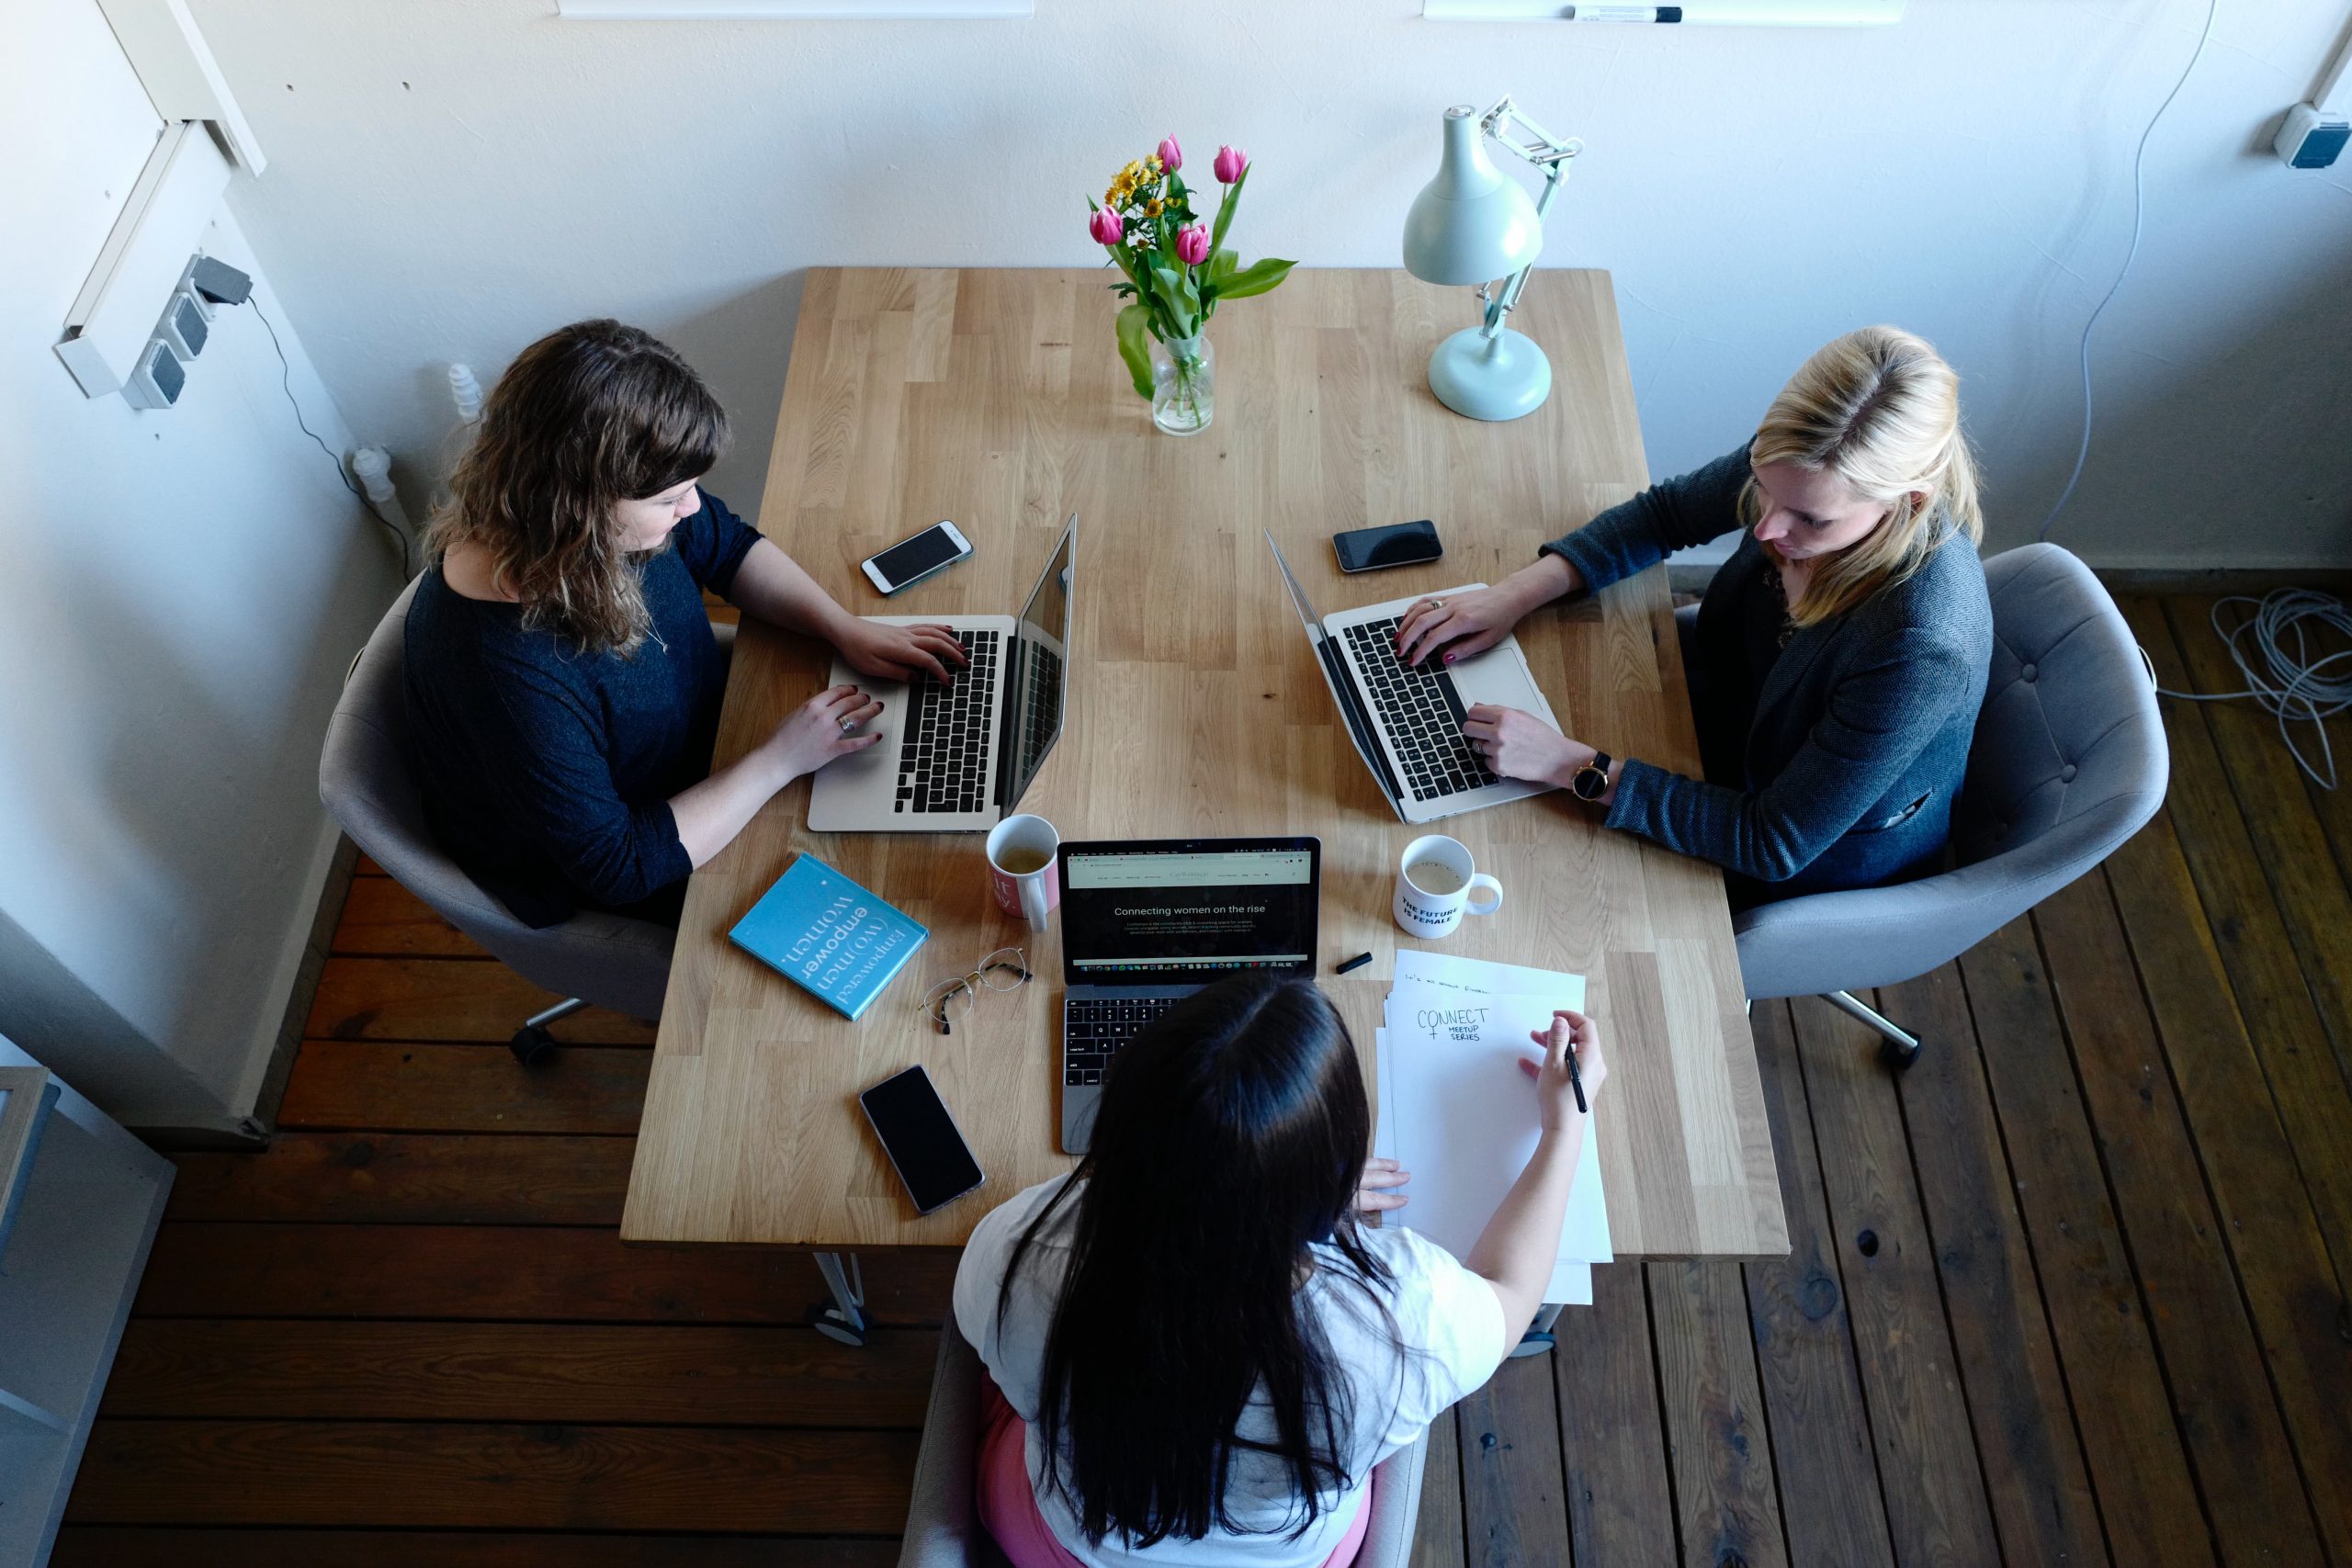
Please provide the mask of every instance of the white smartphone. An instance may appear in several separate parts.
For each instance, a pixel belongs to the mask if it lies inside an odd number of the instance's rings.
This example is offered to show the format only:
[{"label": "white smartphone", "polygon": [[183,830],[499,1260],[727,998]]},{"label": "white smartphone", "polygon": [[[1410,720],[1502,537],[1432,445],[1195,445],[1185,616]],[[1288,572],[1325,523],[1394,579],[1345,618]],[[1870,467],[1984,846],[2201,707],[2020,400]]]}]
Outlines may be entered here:
[{"label": "white smartphone", "polygon": [[951,521],[942,521],[861,562],[865,575],[882,594],[890,595],[971,555],[973,547]]}]

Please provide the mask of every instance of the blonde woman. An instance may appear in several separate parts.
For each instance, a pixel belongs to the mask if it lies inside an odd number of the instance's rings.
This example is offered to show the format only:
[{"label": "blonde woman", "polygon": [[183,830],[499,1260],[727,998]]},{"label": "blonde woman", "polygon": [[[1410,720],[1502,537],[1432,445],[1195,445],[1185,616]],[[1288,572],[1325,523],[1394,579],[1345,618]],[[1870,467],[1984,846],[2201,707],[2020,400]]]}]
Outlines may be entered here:
[{"label": "blonde woman", "polygon": [[710,860],[786,783],[876,739],[863,728],[881,706],[847,683],[814,694],[742,756],[714,773],[710,765],[726,673],[702,595],[716,592],[748,615],[831,642],[861,675],[949,681],[966,660],[945,626],[884,626],[852,616],[781,549],[699,488],[728,440],[726,413],[695,372],[670,347],[637,328],[596,319],[561,328],[522,351],[491,393],[476,440],[452,478],[453,498],[425,536],[430,565],[418,581],[404,629],[406,712],[426,818],[443,850],[529,926],[550,926],[594,907],[675,925],[688,872]]},{"label": "blonde woman", "polygon": [[1736,527],[1746,536],[1709,586],[1686,648],[1705,777],[1693,780],[1623,754],[1639,737],[1564,738],[1522,711],[1474,706],[1463,727],[1500,775],[1560,784],[1607,814],[1604,822],[1732,872],[1734,901],[1747,905],[1798,892],[1879,886],[1926,873],[1939,863],[1990,664],[1992,616],[1976,546],[1982,536],[1976,477],[1960,423],[1956,375],[1922,339],[1884,325],[1849,333],[1816,352],[1773,400],[1751,442],[1708,466],[1655,487],[1543,548],[1538,561],[1487,590],[1416,604],[1399,624],[1400,652],[1408,662],[1462,658],[1491,646],[1532,609],[1573,592],[1594,591]]}]

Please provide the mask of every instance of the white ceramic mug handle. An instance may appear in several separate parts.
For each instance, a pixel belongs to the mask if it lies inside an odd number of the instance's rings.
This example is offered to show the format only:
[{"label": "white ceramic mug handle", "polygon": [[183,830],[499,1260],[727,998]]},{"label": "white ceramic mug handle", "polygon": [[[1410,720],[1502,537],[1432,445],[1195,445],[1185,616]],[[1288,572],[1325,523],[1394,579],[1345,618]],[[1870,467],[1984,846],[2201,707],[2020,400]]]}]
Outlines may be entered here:
[{"label": "white ceramic mug handle", "polygon": [[[1491,915],[1499,909],[1503,901],[1503,892],[1500,883],[1494,877],[1485,874],[1476,874],[1472,877],[1465,892],[1469,899],[1465,904],[1466,912],[1476,915]],[[1483,904],[1476,901],[1475,896],[1481,888],[1491,891],[1491,900]]]},{"label": "white ceramic mug handle", "polygon": [[1039,933],[1046,932],[1048,913],[1045,895],[1045,878],[1042,873],[1017,878],[1022,908],[1033,931]]}]

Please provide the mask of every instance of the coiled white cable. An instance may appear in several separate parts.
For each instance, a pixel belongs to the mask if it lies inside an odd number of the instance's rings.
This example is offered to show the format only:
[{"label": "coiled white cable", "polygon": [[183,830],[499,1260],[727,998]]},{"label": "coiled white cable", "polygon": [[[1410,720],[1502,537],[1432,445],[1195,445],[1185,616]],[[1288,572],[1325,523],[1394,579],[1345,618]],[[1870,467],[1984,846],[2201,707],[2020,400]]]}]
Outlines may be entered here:
[{"label": "coiled white cable", "polygon": [[[2157,687],[2158,694],[2193,701],[2224,701],[2252,698],[2278,718],[2281,737],[2304,773],[2324,788],[2335,789],[2338,777],[2324,720],[2352,708],[2352,610],[2335,595],[2309,589],[2279,588],[2258,600],[2239,594],[2217,600],[2209,617],[2246,683],[2246,690],[2220,694],[2184,693]],[[2295,739],[2292,724],[2308,722],[2316,730],[2324,772],[2313,763]],[[2233,626],[2223,626],[2224,607],[2251,604],[2254,611]],[[2329,652],[2315,652],[2314,637],[2331,631],[2345,646]]]}]

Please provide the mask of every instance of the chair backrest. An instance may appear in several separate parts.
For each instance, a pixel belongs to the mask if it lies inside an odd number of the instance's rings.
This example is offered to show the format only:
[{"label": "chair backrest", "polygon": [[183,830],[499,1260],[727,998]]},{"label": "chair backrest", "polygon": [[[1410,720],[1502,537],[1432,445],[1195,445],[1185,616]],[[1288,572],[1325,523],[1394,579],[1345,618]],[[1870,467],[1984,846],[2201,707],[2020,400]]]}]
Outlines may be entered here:
[{"label": "chair backrest", "polygon": [[2036,859],[2064,858],[2076,845],[2100,841],[2110,850],[2147,819],[2161,800],[2168,773],[2168,753],[2151,680],[2128,626],[2107,592],[2077,557],[2055,545],[2035,544],[2005,552],[1985,562],[1996,647],[1952,831],[1956,859],[1965,866],[2034,846]]},{"label": "chair backrest", "polygon": [[391,604],[353,667],[328,726],[320,765],[321,798],[348,836],[397,881],[524,977],[560,997],[580,997],[633,1017],[652,1020],[662,1012],[675,932],[663,926],[599,911],[584,911],[556,926],[537,930],[526,925],[437,847],[425,820],[420,786],[411,762],[403,678],[405,621],[417,585],[413,581]]},{"label": "chair backrest", "polygon": [[391,876],[493,952],[503,939],[526,940],[530,931],[436,846],[425,820],[420,787],[408,758],[408,728],[403,684],[405,620],[418,584],[413,581],[390,605],[354,665],[329,723],[322,749],[320,773],[322,800],[346,833]]},{"label": "chair backrest", "polygon": [[2058,547],[2038,543],[1993,557],[1984,567],[1993,609],[1995,650],[1953,828],[1954,870],[1894,886],[1813,894],[1756,906],[1734,917],[1743,978],[1750,998],[1823,993],[1901,983],[1942,964],[2100,862],[2148,820],[2162,803],[2168,776],[2168,751],[2152,683],[2129,628],[2104,589],[2076,558]]}]

